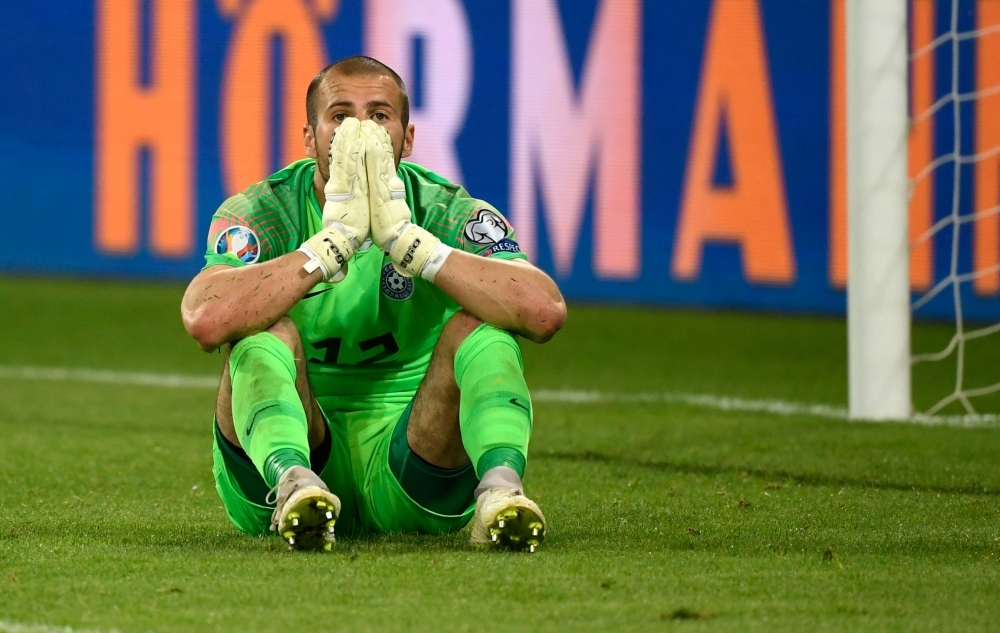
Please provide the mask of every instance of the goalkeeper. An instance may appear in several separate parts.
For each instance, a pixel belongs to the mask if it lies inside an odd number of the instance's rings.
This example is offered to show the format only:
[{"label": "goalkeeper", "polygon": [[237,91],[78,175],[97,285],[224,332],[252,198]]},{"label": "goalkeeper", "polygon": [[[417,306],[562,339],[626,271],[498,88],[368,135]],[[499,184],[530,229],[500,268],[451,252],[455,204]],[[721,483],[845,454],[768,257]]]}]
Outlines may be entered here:
[{"label": "goalkeeper", "polygon": [[562,326],[567,310],[556,284],[522,255],[511,227],[496,209],[436,174],[400,159],[411,154],[414,138],[404,83],[395,72],[372,58],[356,56],[329,65],[309,84],[303,158],[225,201],[211,219],[205,268],[191,282],[182,300],[183,325],[204,351],[223,348],[226,359],[215,412],[213,475],[228,516],[237,528],[250,534],[277,533],[296,549],[330,549],[336,533],[406,532],[439,533],[458,530],[473,520],[471,543],[532,551],[544,540],[546,523],[540,508],[524,495],[522,482],[532,421],[532,408],[515,333],[537,342],[548,341]]}]

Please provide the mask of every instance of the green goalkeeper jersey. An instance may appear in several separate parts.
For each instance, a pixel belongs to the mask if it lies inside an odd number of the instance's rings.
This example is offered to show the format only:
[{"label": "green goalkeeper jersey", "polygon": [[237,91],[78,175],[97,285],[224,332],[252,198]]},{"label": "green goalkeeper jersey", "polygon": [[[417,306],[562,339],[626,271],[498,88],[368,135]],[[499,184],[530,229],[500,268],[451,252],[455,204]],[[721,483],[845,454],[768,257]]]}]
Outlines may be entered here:
[{"label": "green goalkeeper jersey", "polygon": [[[319,282],[288,314],[297,326],[304,345],[311,385],[322,408],[345,411],[364,410],[380,403],[407,403],[414,395],[427,370],[430,357],[444,324],[460,307],[434,285],[420,278],[404,278],[395,271],[386,255],[368,241],[349,263],[345,280],[335,284]],[[208,236],[206,266],[241,266],[264,262],[295,251],[303,242],[321,229],[321,209],[314,194],[314,160],[302,159],[225,201],[214,214]],[[474,254],[505,259],[524,259],[508,221],[490,204],[471,197],[465,189],[418,165],[402,162],[397,172],[405,184],[407,203],[413,214],[412,221],[435,235],[447,245]]]}]

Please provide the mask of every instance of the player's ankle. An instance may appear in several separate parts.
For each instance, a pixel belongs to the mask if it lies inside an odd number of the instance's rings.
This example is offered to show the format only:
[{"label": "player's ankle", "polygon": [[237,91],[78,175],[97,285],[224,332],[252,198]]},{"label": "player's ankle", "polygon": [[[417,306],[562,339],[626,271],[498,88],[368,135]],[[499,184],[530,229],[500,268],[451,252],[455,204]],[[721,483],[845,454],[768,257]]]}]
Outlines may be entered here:
[{"label": "player's ankle", "polygon": [[510,490],[523,495],[523,486],[519,475],[515,470],[507,466],[497,466],[486,471],[474,492],[474,496],[478,499],[480,495],[491,489],[496,488]]},{"label": "player's ankle", "polygon": [[285,473],[293,468],[300,467],[307,469],[309,468],[309,462],[308,458],[295,449],[283,448],[275,451],[270,454],[265,461],[263,476],[268,485],[272,487],[276,486],[281,478]]}]

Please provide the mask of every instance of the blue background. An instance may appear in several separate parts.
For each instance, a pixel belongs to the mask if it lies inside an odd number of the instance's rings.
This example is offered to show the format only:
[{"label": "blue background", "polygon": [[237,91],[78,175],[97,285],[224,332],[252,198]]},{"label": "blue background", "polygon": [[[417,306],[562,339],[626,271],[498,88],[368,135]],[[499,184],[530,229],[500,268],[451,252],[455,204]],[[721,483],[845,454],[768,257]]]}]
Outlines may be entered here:
[{"label": "blue background", "polygon": [[[749,284],[743,277],[737,245],[706,244],[701,274],[694,282],[675,282],[669,272],[710,7],[709,0],[645,1],[643,11],[642,56],[642,246],[640,278],[630,282],[611,282],[594,278],[590,264],[592,203],[588,204],[571,276],[556,278],[565,294],[571,299],[844,313],[846,293],[830,286],[828,262],[830,5],[822,0],[762,0],[761,6],[797,271],[795,284],[783,287]],[[219,101],[224,58],[232,25],[209,0],[200,1],[197,11],[196,247],[190,258],[174,259],[155,257],[144,243],[137,255],[111,256],[97,252],[93,235],[94,79],[94,4],[64,0],[59,2],[3,2],[0,10],[0,271],[189,279],[203,264],[200,248],[212,213],[224,198],[219,147]],[[507,210],[509,194],[510,52],[510,6],[506,0],[466,0],[465,7],[472,34],[473,59],[471,104],[456,147],[467,188],[476,196]],[[575,79],[579,83],[598,0],[559,1],[560,12]],[[330,60],[363,52],[361,0],[343,0],[334,21],[322,25]],[[967,318],[1000,318],[1000,298],[976,298],[967,287],[962,294]],[[936,193],[938,218],[951,212],[951,165],[937,171]],[[935,240],[935,272],[939,280],[949,269],[951,233],[946,229]],[[940,111],[936,142],[939,154],[951,151],[951,106]],[[950,46],[937,51],[939,95],[950,90]],[[971,90],[974,74],[973,41],[962,45],[961,84]],[[952,310],[950,290],[921,310],[921,316],[950,317]],[[539,227],[539,266],[554,271],[543,222]],[[715,178],[724,185],[730,177],[724,136]],[[960,258],[964,271],[971,266],[971,236],[965,227]],[[963,170],[961,191],[964,209],[971,199],[972,167]],[[963,3],[960,29],[974,28],[973,1]],[[939,2],[938,25],[948,25],[950,2]],[[962,148],[971,151],[973,129],[965,124]],[[964,120],[971,121],[972,104],[963,107]],[[420,85],[410,87],[419,106]]]}]

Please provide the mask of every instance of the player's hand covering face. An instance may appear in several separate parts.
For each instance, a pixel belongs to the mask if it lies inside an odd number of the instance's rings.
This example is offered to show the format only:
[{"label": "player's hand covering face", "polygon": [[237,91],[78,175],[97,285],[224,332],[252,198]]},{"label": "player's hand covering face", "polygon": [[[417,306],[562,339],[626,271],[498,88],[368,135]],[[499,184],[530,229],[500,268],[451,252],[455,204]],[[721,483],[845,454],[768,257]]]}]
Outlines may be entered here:
[{"label": "player's hand covering face", "polygon": [[323,215],[323,229],[305,242],[298,250],[308,256],[309,260],[303,267],[309,275],[317,270],[321,271],[324,281],[337,283],[346,276],[348,263],[369,234],[370,219],[365,162],[365,140],[360,133],[360,122],[354,118],[346,118],[330,142],[328,157],[329,177],[324,188],[325,201]]},{"label": "player's hand covering face", "polygon": [[369,119],[361,124],[361,135],[365,140],[367,157],[365,162],[369,190],[371,214],[371,228],[373,240],[378,247],[383,248],[400,233],[403,228],[411,219],[411,212],[405,201],[405,187],[403,181],[397,176],[392,150],[391,138],[386,130]]},{"label": "player's hand covering face", "polygon": [[347,118],[354,118],[360,121],[370,120],[388,130],[392,144],[392,154],[396,165],[412,151],[414,129],[412,124],[404,126],[402,120],[400,90],[391,78],[383,75],[359,75],[345,76],[332,71],[322,86],[322,104],[315,129],[307,128],[311,140],[306,147],[306,154],[317,159],[317,170],[325,183],[330,177],[326,161],[322,159],[322,153],[329,145],[331,137]]},{"label": "player's hand covering face", "polygon": [[355,118],[348,118],[343,121],[331,140],[328,157],[329,178],[324,189],[326,199],[322,217],[324,227],[339,226],[351,241],[356,252],[369,234],[369,223],[368,182],[365,164],[365,140],[360,133],[361,123]]},{"label": "player's hand covering face", "polygon": [[405,200],[405,185],[397,174],[392,138],[387,130],[371,119],[360,121],[353,117],[346,117],[340,123],[330,145],[328,166],[329,176],[324,187],[325,202],[323,218],[324,229],[305,242],[299,250],[311,258],[303,267],[309,273],[322,269],[324,281],[338,282],[345,277],[348,263],[370,232],[373,242],[390,257],[396,270],[406,277],[420,276],[432,282],[452,250],[429,232],[411,222],[412,214]]},{"label": "player's hand covering face", "polygon": [[386,129],[369,120],[361,123],[361,135],[366,139],[365,164],[367,170],[372,239],[384,252],[388,253],[397,272],[407,277],[419,276],[432,282],[452,250],[431,233],[411,222],[411,212],[405,200],[406,191],[403,181],[398,177],[392,150],[392,140]]}]

